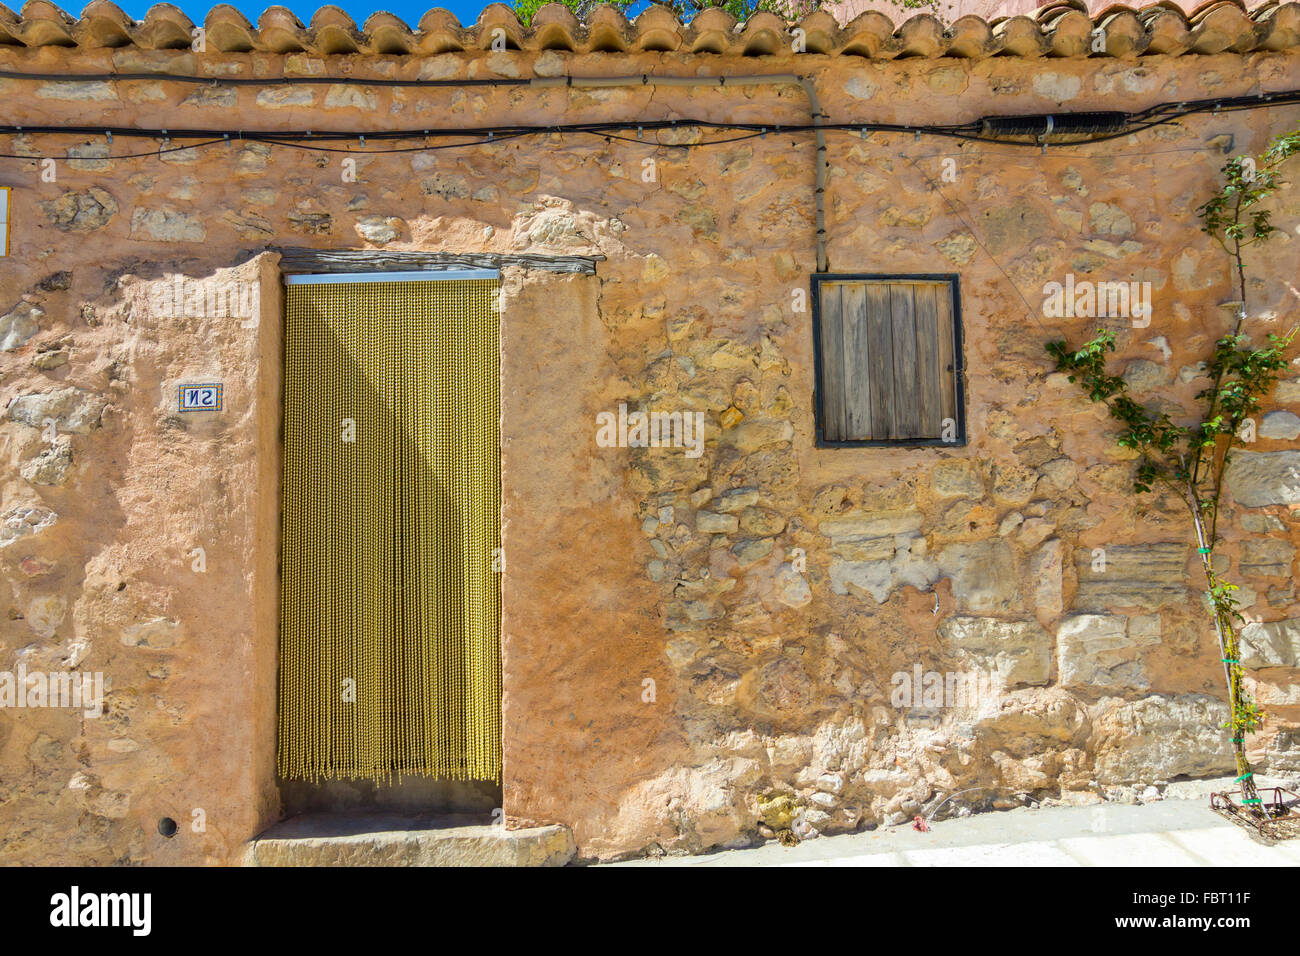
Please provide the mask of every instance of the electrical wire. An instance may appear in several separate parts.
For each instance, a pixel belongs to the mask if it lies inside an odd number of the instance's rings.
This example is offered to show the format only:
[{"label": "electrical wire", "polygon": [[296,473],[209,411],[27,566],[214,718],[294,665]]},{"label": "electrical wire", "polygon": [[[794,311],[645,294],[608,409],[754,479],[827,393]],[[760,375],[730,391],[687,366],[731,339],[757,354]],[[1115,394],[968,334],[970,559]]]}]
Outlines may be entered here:
[{"label": "electrical wire", "polygon": [[[338,85],[389,88],[527,87],[536,85],[532,78],[418,79],[371,78],[347,76],[207,77],[176,73],[31,73],[0,69],[0,79],[52,82],[109,82],[130,81],[171,82],[218,87],[252,87],[314,85]],[[1195,112],[1232,110],[1272,102],[1282,105],[1289,102],[1300,102],[1300,90],[1293,90],[1189,101],[1168,101],[1128,114],[1133,121],[1140,122],[1155,114],[1171,109],[1183,111],[1180,115]],[[648,80],[680,78],[647,75]],[[719,87],[725,87],[727,78],[719,77]],[[926,128],[908,126],[908,130]],[[568,77],[579,80],[584,77]]]},{"label": "electrical wire", "polygon": [[[1108,142],[1195,115],[1300,105],[1300,89],[1242,96],[1156,104],[1139,111],[1114,114],[1123,118],[1124,128],[1109,132],[1078,135],[992,135],[985,131],[986,118],[959,124],[910,124],[863,121],[810,123],[734,123],[695,119],[613,121],[589,123],[448,128],[357,130],[280,130],[270,131],[199,128],[177,129],[79,125],[0,125],[0,135],[62,135],[160,139],[164,141],[197,139],[203,142],[145,152],[94,157],[103,160],[143,158],[184,149],[196,149],[238,140],[297,149],[364,154],[404,153],[490,145],[531,135],[584,134],[660,148],[696,148],[731,143],[772,134],[815,132],[874,132],[921,135],[1024,148],[1058,148]],[[263,85],[274,81],[258,78],[209,79],[170,74],[76,74],[77,79],[119,79],[184,80],[208,83]],[[645,132],[691,129],[741,133],[745,135],[688,143],[665,143],[640,138]],[[385,142],[457,138],[465,141],[437,146],[404,147],[395,149],[335,148],[324,144],[369,140]],[[488,80],[460,81],[358,81],[375,85],[408,86],[526,86],[530,80]],[[0,71],[0,78],[53,79],[68,80],[68,76]],[[356,78],[293,77],[273,82],[319,83]],[[0,159],[36,160],[67,157],[5,153]],[[1074,114],[1035,114],[1023,117],[1027,121]],[[620,135],[636,131],[638,139]]]},{"label": "electrical wire", "polygon": [[[398,154],[434,151],[461,148],[468,146],[493,144],[511,140],[529,134],[524,132],[497,136],[490,139],[481,139],[463,143],[452,143],[432,146],[425,145],[382,150],[354,149],[314,145],[294,141],[271,138],[258,138],[256,142],[300,150],[359,155],[386,154]],[[201,145],[211,145],[211,142]]]},{"label": "electrical wire", "polygon": [[[657,148],[691,149],[746,141],[772,134],[810,132],[815,128],[807,125],[782,125],[778,127],[749,127],[679,121],[671,127],[655,127],[647,123],[611,124],[593,128],[562,126],[517,129],[499,128],[491,130],[491,134],[462,142],[381,149],[329,146],[325,142],[341,142],[465,136],[471,131],[441,130],[325,134],[294,131],[283,133],[243,131],[231,135],[214,131],[188,131],[128,129],[105,131],[90,128],[0,127],[0,135],[59,134],[94,136],[107,132],[126,138],[148,138],[168,141],[180,138],[203,137],[203,141],[183,146],[162,147],[146,152],[84,157],[100,161],[144,158],[175,152],[243,141],[316,152],[361,155],[405,154],[500,144],[531,135],[584,134],[606,139]],[[678,129],[690,128],[749,129],[744,135],[696,142],[670,143],[619,135],[616,131]],[[860,131],[904,133],[945,136],[973,142],[1038,148],[1043,144],[1036,142],[1018,142],[999,138],[906,128],[892,129],[860,124],[821,127],[828,132],[855,133]],[[0,158],[33,161],[48,159],[65,160],[69,157],[34,154],[0,153]],[[1051,144],[1058,147],[1106,141],[1117,136],[1106,136],[1088,140]],[[1158,124],[1147,124],[1142,130]]]},{"label": "electrical wire", "polygon": [[[811,132],[816,128],[806,124],[786,124],[767,126],[680,120],[670,126],[644,122],[511,128],[499,127],[486,130],[410,130],[367,132],[241,131],[33,126],[0,126],[0,135],[45,135],[102,136],[107,133],[115,137],[156,139],[165,141],[194,138],[203,141],[182,146],[161,147],[145,152],[86,157],[100,161],[145,158],[167,153],[238,142],[258,143],[308,151],[362,155],[399,154],[494,145],[532,135],[583,134],[647,147],[688,149],[728,144],[773,135]],[[988,144],[1041,148],[1044,144],[1037,141],[1019,141],[939,129],[858,123],[821,126],[822,131],[843,133],[876,132],[938,136]],[[693,129],[744,131],[744,135],[695,142],[671,143],[620,135],[619,132]],[[381,149],[330,146],[325,143],[422,139],[471,136],[481,134],[462,142]],[[1174,121],[1167,120],[1114,134],[1050,144],[1054,148],[1103,142]],[[0,153],[0,159],[39,161],[47,158],[65,160],[69,157],[38,154]]]},{"label": "electrical wire", "polygon": [[[1201,153],[1206,151],[1204,144],[1195,146],[1180,147],[1132,152],[1106,152],[1096,156],[1090,156],[1073,153],[1059,157],[1072,162],[1078,160],[1110,160],[1124,158],[1149,158],[1155,156],[1180,153]],[[1019,155],[1014,152],[1001,152],[989,150],[982,150],[977,153],[966,153],[965,158],[991,159],[1001,156]],[[911,158],[915,160],[924,160],[940,158],[951,158],[954,154],[947,152],[932,152],[930,153],[919,153]]]}]

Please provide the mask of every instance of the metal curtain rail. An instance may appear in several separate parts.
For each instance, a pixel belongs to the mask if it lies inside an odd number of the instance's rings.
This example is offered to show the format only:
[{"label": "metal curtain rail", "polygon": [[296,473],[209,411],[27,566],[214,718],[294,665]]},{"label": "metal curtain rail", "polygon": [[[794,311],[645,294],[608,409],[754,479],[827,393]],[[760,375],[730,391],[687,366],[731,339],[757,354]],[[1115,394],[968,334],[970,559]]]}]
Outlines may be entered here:
[{"label": "metal curtain rail", "polygon": [[500,276],[499,270],[491,269],[464,269],[462,270],[440,270],[389,272],[334,273],[324,274],[292,274],[285,277],[286,285],[313,285],[392,282],[468,280],[477,279],[497,280]]}]

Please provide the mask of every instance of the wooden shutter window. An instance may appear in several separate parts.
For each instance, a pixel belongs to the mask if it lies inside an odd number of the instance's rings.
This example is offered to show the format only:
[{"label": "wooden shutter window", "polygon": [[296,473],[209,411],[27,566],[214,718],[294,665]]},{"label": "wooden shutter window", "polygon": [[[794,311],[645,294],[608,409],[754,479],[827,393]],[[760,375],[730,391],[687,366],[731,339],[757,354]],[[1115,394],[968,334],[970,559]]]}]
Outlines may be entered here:
[{"label": "wooden shutter window", "polygon": [[959,373],[960,336],[956,278],[949,276],[868,277],[860,276],[815,277],[819,442],[823,444],[868,443],[965,444]]}]

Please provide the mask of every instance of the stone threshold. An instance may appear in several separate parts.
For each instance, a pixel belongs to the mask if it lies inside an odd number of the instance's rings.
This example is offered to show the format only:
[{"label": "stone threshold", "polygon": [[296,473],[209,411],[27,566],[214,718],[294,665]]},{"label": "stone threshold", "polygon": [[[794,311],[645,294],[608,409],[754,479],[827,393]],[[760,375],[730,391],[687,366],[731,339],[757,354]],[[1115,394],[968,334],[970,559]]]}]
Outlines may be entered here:
[{"label": "stone threshold", "polygon": [[482,815],[304,814],[277,823],[246,844],[242,866],[304,866],[321,867],[368,866],[492,867],[563,866],[575,856],[577,847],[567,826],[553,825],[511,830],[499,825],[485,824]]}]

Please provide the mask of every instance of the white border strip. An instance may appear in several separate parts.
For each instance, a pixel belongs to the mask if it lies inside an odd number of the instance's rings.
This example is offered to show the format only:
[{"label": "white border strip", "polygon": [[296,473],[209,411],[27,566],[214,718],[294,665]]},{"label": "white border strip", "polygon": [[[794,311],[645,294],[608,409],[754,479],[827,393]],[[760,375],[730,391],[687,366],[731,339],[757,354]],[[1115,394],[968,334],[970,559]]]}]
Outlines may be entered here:
[{"label": "white border strip", "polygon": [[286,284],[292,285],[427,281],[436,281],[478,279],[500,279],[500,271],[495,269],[451,269],[418,271],[312,274],[292,274],[285,277]]}]

